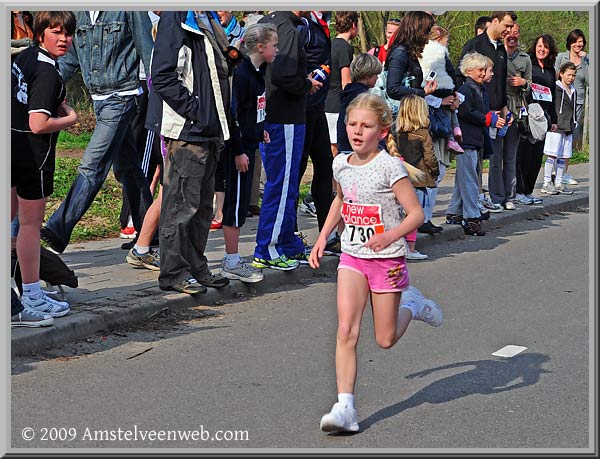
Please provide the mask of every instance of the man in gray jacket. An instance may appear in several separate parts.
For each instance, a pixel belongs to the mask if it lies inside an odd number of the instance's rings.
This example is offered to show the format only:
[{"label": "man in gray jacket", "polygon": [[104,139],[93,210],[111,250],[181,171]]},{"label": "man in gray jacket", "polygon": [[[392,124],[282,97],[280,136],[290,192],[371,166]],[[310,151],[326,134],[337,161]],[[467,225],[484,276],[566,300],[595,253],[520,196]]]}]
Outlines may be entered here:
[{"label": "man in gray jacket", "polygon": [[58,61],[64,82],[68,81],[77,70],[81,70],[84,82],[92,97],[96,119],[96,127],[81,161],[78,174],[61,206],[55,211],[41,231],[41,237],[55,252],[62,253],[68,244],[74,227],[89,208],[105,180],[112,164],[115,177],[122,183],[130,204],[133,222],[136,230],[140,231],[145,213],[152,202],[152,197],[137,153],[131,124],[131,120],[136,111],[136,98],[142,91],[138,77],[140,57],[146,68],[150,68],[150,59],[153,43],[151,33],[152,25],[146,11],[76,11],[77,25],[70,52]]}]

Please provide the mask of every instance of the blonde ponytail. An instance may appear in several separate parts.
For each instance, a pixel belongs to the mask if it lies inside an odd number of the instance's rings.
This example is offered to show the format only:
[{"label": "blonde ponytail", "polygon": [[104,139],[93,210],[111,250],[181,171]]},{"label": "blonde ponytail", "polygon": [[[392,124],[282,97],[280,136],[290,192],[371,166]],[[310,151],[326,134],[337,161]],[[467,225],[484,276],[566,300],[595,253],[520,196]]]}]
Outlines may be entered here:
[{"label": "blonde ponytail", "polygon": [[394,157],[398,157],[401,161],[406,170],[410,180],[413,184],[422,182],[425,179],[426,175],[424,172],[405,161],[402,157],[400,152],[396,140],[391,132],[386,139],[386,143],[387,149],[389,154]]}]

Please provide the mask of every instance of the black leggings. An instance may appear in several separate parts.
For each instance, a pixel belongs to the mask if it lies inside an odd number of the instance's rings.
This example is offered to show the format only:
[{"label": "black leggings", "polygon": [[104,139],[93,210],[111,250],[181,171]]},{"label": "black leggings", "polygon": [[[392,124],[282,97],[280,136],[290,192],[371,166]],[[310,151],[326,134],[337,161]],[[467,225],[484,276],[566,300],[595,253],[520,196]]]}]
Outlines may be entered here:
[{"label": "black leggings", "polygon": [[532,144],[528,139],[521,138],[519,144],[517,152],[516,177],[517,181],[516,188],[516,193],[528,195],[533,192],[539,172],[541,168],[543,155],[544,141],[538,141]]}]

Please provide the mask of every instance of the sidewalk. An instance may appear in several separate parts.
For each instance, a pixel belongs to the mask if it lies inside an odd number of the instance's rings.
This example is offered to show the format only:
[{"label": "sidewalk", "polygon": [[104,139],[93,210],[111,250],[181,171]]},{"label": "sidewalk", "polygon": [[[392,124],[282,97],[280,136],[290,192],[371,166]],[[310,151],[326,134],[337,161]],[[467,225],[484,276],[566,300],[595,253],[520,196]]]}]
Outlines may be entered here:
[{"label": "sidewalk", "polygon": [[[162,292],[157,285],[158,272],[142,269],[135,269],[125,262],[127,251],[119,248],[125,240],[116,238],[69,245],[62,257],[66,264],[74,270],[79,280],[79,287],[75,289],[65,288],[72,313],[62,318],[55,319],[53,326],[44,328],[11,328],[11,352],[13,356],[41,352],[47,349],[87,337],[97,332],[135,324],[168,308],[175,310],[201,305],[209,306],[232,299],[238,299],[244,295],[267,292],[282,285],[300,283],[304,280],[335,274],[338,258],[334,256],[324,257],[318,272],[302,264],[298,269],[287,272],[264,269],[264,281],[254,284],[245,284],[234,280],[225,288],[218,290],[210,288],[206,294],[192,296],[180,293]],[[588,163],[570,166],[571,175],[580,183],[571,188],[576,192],[572,195],[541,196],[544,200],[543,205],[517,206],[516,210],[492,214],[491,218],[483,223],[486,229],[541,215],[548,212],[573,209],[589,205],[590,167]],[[459,225],[445,225],[445,211],[450,200],[454,182],[453,170],[448,172],[439,189],[433,222],[444,227],[444,231],[434,236],[419,234],[417,247],[431,254],[431,246],[466,236]],[[206,254],[212,271],[218,271],[224,251],[222,229],[210,233]],[[258,217],[248,218],[240,236],[240,255],[247,257],[253,253]],[[316,219],[299,213],[299,229],[308,236],[309,245],[315,242],[318,233]],[[534,194],[539,195],[540,183]],[[483,237],[495,237],[491,234]]]}]

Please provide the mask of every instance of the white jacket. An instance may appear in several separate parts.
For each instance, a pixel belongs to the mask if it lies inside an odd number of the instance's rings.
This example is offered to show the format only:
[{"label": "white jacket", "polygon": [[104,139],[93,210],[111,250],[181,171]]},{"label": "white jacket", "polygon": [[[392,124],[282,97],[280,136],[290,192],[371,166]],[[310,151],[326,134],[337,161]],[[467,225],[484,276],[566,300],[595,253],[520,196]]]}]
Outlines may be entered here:
[{"label": "white jacket", "polygon": [[[424,48],[422,56],[419,60],[424,77],[432,70],[436,72],[437,74],[438,89],[454,89],[455,87],[453,80],[448,74],[446,70],[446,56],[448,56],[448,49],[435,40],[430,40]],[[423,88],[426,83],[425,79],[422,84]]]}]

